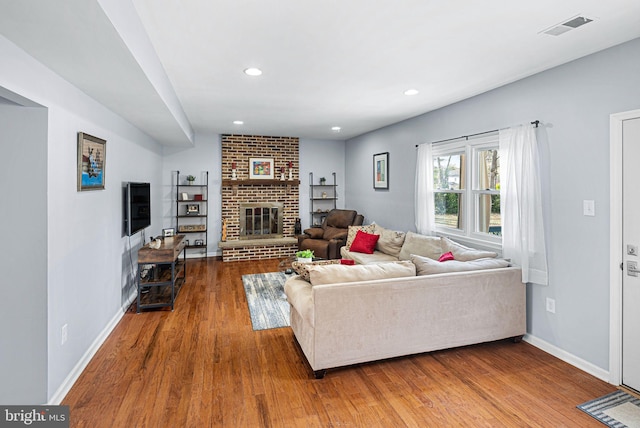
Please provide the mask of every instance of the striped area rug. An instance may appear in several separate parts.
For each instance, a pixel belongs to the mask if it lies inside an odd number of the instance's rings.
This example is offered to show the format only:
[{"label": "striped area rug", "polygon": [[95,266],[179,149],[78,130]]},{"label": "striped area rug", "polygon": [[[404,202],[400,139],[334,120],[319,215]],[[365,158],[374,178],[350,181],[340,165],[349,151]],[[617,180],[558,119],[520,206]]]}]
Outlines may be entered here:
[{"label": "striped area rug", "polygon": [[604,424],[611,427],[621,428],[625,427],[634,428],[640,428],[640,399],[637,398],[623,391],[619,390],[594,400],[592,400],[577,406],[577,408],[583,411]]},{"label": "striped area rug", "polygon": [[289,276],[282,272],[275,272],[273,273],[268,273],[248,275],[243,275],[242,280],[247,300],[251,318],[253,330],[262,330],[274,328],[285,327],[290,325],[290,308],[284,293],[284,283]]}]

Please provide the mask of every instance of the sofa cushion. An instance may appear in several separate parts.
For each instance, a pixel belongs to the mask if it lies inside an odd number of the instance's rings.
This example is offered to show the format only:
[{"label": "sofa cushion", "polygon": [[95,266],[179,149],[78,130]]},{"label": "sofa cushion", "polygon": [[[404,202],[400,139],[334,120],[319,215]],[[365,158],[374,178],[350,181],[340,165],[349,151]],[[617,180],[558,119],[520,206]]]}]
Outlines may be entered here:
[{"label": "sofa cushion", "polygon": [[341,248],[341,256],[346,259],[354,260],[358,264],[365,264],[386,262],[393,261],[398,261],[397,257],[392,256],[378,251],[374,251],[373,254],[369,254],[353,252],[349,251],[346,246]]},{"label": "sofa cushion", "polygon": [[428,257],[432,259],[437,260],[441,255],[443,253],[441,243],[441,238],[439,237],[422,235],[409,231],[406,235],[405,239],[398,257],[401,260],[410,260],[412,254]]},{"label": "sofa cushion", "polygon": [[349,249],[354,240],[358,230],[368,233],[374,233],[375,229],[375,224],[370,225],[356,226],[349,226],[348,231],[347,238],[345,246]]},{"label": "sofa cushion", "polygon": [[400,252],[406,236],[404,232],[395,231],[376,225],[374,233],[381,235],[376,245],[376,249],[381,252],[398,258]]},{"label": "sofa cushion", "polygon": [[347,210],[335,209],[330,211],[326,218],[324,225],[326,227],[333,227],[341,229],[347,229],[351,225],[352,225],[357,214],[357,212],[353,210]]},{"label": "sofa cushion", "polygon": [[340,259],[334,259],[332,260],[322,260],[306,263],[296,261],[292,262],[292,268],[300,277],[310,283],[309,268],[311,266],[317,265],[336,264],[340,263]]},{"label": "sofa cushion", "polygon": [[[490,251],[481,250],[470,248],[444,237],[443,236],[441,245],[442,253],[451,252],[453,255],[455,260],[460,261],[469,261],[484,258],[493,258],[497,257],[497,253]],[[418,254],[417,252],[412,254]]]},{"label": "sofa cushion", "polygon": [[461,261],[453,260],[442,262],[437,261],[430,258],[417,255],[411,255],[411,260],[415,265],[418,276],[442,273],[455,272],[502,268],[509,266],[509,262],[503,259],[493,258],[478,259],[469,261]]},{"label": "sofa cushion", "polygon": [[367,233],[360,230],[361,231],[357,231],[356,236],[353,242],[350,247],[350,251],[369,254],[373,254],[374,250],[379,239],[381,235],[371,234]]},{"label": "sofa cushion", "polygon": [[416,267],[411,261],[399,261],[397,262],[380,263],[376,264],[347,266],[339,264],[331,265],[311,266],[309,269],[310,277],[312,286],[327,284],[343,283],[394,278],[407,277],[416,275]]}]

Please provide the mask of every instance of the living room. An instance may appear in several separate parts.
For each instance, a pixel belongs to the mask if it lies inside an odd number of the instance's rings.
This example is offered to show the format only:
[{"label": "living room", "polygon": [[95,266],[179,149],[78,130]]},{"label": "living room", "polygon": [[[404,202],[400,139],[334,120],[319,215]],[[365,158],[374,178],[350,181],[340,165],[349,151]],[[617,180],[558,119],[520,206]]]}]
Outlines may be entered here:
[{"label": "living room", "polygon": [[[231,171],[221,171],[220,133],[193,131],[190,146],[165,146],[63,78],[3,35],[0,39],[0,53],[6,66],[0,71],[2,182],[15,183],[18,176],[23,195],[17,204],[3,204],[2,217],[12,246],[5,246],[3,254],[7,283],[18,285],[6,290],[9,303],[0,318],[3,322],[2,349],[13,349],[15,354],[1,353],[2,378],[9,380],[0,387],[0,402],[58,403],[83,366],[116,325],[126,307],[133,289],[130,254],[141,245],[141,235],[128,239],[122,235],[121,183],[132,181],[152,182],[153,219],[145,237],[161,235],[162,228],[171,226],[172,171],[196,174],[209,170],[211,195],[220,195],[221,180]],[[299,149],[300,211],[304,226],[308,226],[308,172],[328,176],[335,171],[341,192],[338,206],[357,209],[366,219],[396,230],[414,230],[414,198],[415,145],[540,120],[537,135],[542,155],[545,218],[548,226],[549,286],[527,286],[527,329],[529,342],[603,380],[609,381],[614,362],[610,361],[610,229],[610,115],[640,108],[640,39],[636,38],[543,71],[532,70],[528,76],[413,118],[344,140],[301,137]],[[106,190],[93,192],[76,192],[76,134],[81,131],[107,139]],[[372,154],[390,153],[390,190],[378,192],[372,188]],[[222,220],[217,209],[212,209],[209,224],[211,237],[220,236]],[[596,216],[582,216],[582,200],[594,200]],[[209,257],[220,254],[215,237],[207,247]],[[555,299],[556,314],[546,312],[546,298]],[[61,327],[68,325],[68,342],[61,344]],[[219,207],[221,202],[212,198],[211,207]]]}]

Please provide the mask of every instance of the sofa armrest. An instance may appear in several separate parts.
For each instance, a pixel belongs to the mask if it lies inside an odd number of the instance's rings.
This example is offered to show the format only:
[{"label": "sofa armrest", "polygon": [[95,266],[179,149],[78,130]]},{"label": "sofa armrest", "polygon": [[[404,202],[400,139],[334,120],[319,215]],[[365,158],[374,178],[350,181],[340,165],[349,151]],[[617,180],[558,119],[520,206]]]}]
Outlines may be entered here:
[{"label": "sofa armrest", "polygon": [[312,227],[304,230],[304,234],[308,235],[309,238],[314,239],[320,239],[323,237],[324,231],[325,230],[320,227]]}]

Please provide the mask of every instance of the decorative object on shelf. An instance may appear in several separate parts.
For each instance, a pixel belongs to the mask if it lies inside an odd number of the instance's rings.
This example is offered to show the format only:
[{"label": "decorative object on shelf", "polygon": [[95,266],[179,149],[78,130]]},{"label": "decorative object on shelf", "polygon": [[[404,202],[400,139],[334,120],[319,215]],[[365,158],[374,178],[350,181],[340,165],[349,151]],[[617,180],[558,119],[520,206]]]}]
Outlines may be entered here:
[{"label": "decorative object on shelf", "polygon": [[300,218],[296,218],[294,226],[294,235],[300,235],[302,232],[301,220]]},{"label": "decorative object on shelf", "polygon": [[179,225],[178,228],[178,232],[202,232],[206,230],[206,225],[204,224],[196,224],[192,225]]},{"label": "decorative object on shelf", "polygon": [[373,154],[373,185],[374,189],[388,189],[389,185],[388,168],[389,152]]},{"label": "decorative object on shelf", "polygon": [[185,201],[189,200],[189,197],[187,193],[185,192],[184,192],[180,195],[182,196],[182,200]]},{"label": "decorative object on shelf", "polygon": [[319,180],[320,185],[325,185],[326,183],[326,178],[324,177],[320,177]]},{"label": "decorative object on shelf", "polygon": [[236,162],[232,162],[232,175],[231,179],[233,180],[237,180],[236,170],[237,166]]},{"label": "decorative object on shelf", "polygon": [[187,214],[190,215],[195,214],[199,214],[200,210],[199,204],[191,204],[187,205]]},{"label": "decorative object on shelf", "polygon": [[164,228],[163,231],[163,237],[173,237],[175,234],[175,228]]},{"label": "decorative object on shelf", "polygon": [[249,179],[274,179],[274,158],[249,158]]},{"label": "decorative object on shelf", "polygon": [[284,175],[285,168],[283,167],[281,167],[281,171],[280,178],[281,181],[285,181],[285,173]]},{"label": "decorative object on shelf", "polygon": [[186,178],[187,181],[189,185],[193,185],[194,180],[195,182],[196,177],[192,175],[188,175]]},{"label": "decorative object on shelf", "polygon": [[288,178],[290,181],[293,180],[293,172],[292,174],[293,168],[293,164],[290,160],[288,163],[288,168],[289,176]]},{"label": "decorative object on shelf", "polygon": [[202,239],[197,239],[194,241],[194,245],[199,246],[203,246],[204,244],[204,240]]},{"label": "decorative object on shelf", "polygon": [[194,194],[194,201],[203,201],[203,195],[201,194]]},{"label": "decorative object on shelf", "polygon": [[327,192],[325,191],[323,191],[321,195],[323,199],[326,199],[327,197]]},{"label": "decorative object on shelf", "polygon": [[96,190],[105,190],[105,173],[106,147],[106,140],[101,139],[82,132],[78,132],[77,145],[77,191]]},{"label": "decorative object on shelf", "polygon": [[313,261],[313,257],[314,255],[313,250],[306,249],[308,250],[304,250],[296,252],[297,261],[303,263],[310,263]]},{"label": "decorative object on shelf", "polygon": [[227,240],[227,219],[223,217],[222,222],[221,241],[224,242]]}]

